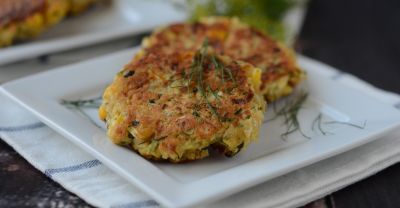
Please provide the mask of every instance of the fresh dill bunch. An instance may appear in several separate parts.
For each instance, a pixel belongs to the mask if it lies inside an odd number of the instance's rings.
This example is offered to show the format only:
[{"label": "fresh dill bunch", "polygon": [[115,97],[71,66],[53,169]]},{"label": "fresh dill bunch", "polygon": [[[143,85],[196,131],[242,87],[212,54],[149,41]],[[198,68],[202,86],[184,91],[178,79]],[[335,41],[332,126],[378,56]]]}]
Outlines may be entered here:
[{"label": "fresh dill bunch", "polygon": [[191,21],[196,21],[205,16],[221,16],[238,17],[243,21],[254,27],[266,32],[273,37],[279,40],[284,41],[285,33],[282,20],[286,12],[296,4],[293,0],[249,0],[245,1],[241,0],[207,0],[203,1],[193,0],[188,0],[189,9],[192,11]]}]

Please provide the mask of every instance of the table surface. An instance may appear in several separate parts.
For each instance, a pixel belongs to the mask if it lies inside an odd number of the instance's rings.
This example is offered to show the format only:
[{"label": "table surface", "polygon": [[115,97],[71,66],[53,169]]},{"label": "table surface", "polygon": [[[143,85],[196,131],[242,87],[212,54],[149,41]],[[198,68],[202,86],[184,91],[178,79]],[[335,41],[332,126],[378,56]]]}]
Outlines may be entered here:
[{"label": "table surface", "polygon": [[[315,0],[310,2],[305,22],[300,35],[296,44],[296,51],[326,63],[347,72],[355,75],[367,81],[380,88],[400,93],[400,10],[400,1],[394,0],[379,1],[375,0]],[[0,207],[91,207],[75,195],[69,192],[37,170],[0,139]],[[400,164],[396,164],[384,170],[377,174],[329,195],[324,198],[311,203],[305,206],[310,208],[341,207],[351,208],[386,207],[399,207],[400,201]],[[59,56],[57,55],[46,56],[26,62],[43,62],[46,68],[52,68],[51,61]],[[115,50],[124,48],[127,44],[136,46],[139,42],[137,37],[134,41],[122,40],[120,48],[114,46]],[[93,57],[103,53],[107,53],[112,51],[101,51],[91,55]],[[76,61],[82,60],[82,56],[77,56]],[[74,50],[66,53],[74,53]],[[9,67],[11,71],[13,66]]]}]

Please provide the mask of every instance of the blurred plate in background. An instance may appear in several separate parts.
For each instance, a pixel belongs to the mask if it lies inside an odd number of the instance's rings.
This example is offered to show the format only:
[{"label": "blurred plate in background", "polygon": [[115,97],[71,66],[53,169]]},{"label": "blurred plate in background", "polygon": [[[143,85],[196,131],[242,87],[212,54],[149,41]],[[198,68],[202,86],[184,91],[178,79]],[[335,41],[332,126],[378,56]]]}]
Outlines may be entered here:
[{"label": "blurred plate in background", "polygon": [[154,28],[160,26],[174,22],[182,21],[186,19],[186,14],[184,10],[177,7],[169,1],[161,0],[148,0],[144,1],[138,0],[115,0],[109,5],[99,5],[86,13],[78,16],[69,18],[45,32],[40,38],[30,41],[12,46],[0,49],[0,65],[14,62],[20,60],[65,50],[84,46],[109,40],[150,31]]}]

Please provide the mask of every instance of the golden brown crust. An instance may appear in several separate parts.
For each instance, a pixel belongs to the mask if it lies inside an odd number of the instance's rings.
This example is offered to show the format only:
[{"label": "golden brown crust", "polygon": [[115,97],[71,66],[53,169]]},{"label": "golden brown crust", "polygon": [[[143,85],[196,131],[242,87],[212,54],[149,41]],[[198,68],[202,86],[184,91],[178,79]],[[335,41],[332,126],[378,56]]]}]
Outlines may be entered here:
[{"label": "golden brown crust", "polygon": [[0,27],[9,23],[15,21],[21,20],[41,10],[45,7],[46,1],[47,0],[1,0],[0,3]]},{"label": "golden brown crust", "polygon": [[[242,62],[233,61],[227,57],[219,56],[212,53],[204,57],[201,74],[193,74],[193,63],[199,56],[199,52],[189,51],[168,54],[150,53],[134,60],[123,69],[107,89],[103,96],[104,101],[100,111],[106,111],[107,135],[117,144],[128,144],[146,158],[157,160],[168,160],[174,162],[190,161],[208,156],[208,148],[215,144],[226,147],[222,152],[228,155],[236,153],[244,146],[248,145],[250,141],[256,138],[262,119],[265,104],[260,96],[255,93],[251,77],[251,72],[256,70],[253,66]],[[227,72],[222,76],[213,61],[217,62],[218,66],[222,66],[231,73],[231,77]]]}]

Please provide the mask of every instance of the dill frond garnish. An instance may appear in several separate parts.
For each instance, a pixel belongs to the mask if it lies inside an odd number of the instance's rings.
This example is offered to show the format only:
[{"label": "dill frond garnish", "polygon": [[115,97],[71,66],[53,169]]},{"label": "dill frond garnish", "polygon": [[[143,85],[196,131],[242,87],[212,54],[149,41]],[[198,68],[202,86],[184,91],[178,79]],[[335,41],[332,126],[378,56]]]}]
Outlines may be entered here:
[{"label": "dill frond garnish", "polygon": [[77,100],[61,100],[60,104],[70,109],[73,109],[77,111],[92,123],[96,126],[100,128],[103,128],[96,123],[83,109],[96,109],[100,107],[101,106],[102,98],[101,96],[98,97],[90,99],[84,99],[86,100],[81,99]]},{"label": "dill frond garnish", "polygon": [[272,118],[263,122],[266,123],[274,120],[278,118],[278,117],[282,117],[284,118],[284,122],[282,123],[286,126],[286,130],[281,136],[282,139],[286,139],[289,135],[295,132],[299,131],[302,136],[308,139],[311,139],[311,137],[306,135],[301,128],[300,122],[299,122],[298,118],[298,114],[304,103],[307,99],[309,94],[305,92],[301,92],[300,95],[291,100],[286,100],[285,104],[284,105],[281,109],[277,109],[274,105],[275,116]]},{"label": "dill frond garnish", "polygon": [[[306,92],[301,92],[298,96],[290,100],[286,100],[282,108],[278,108],[275,103],[272,104],[272,108],[275,114],[272,118],[264,121],[264,124],[274,120],[282,116],[284,120],[283,124],[287,127],[285,133],[281,134],[282,139],[286,139],[289,135],[297,131],[304,137],[311,140],[311,137],[306,135],[302,129],[299,122],[298,118],[298,114],[304,103],[307,99],[308,95]],[[324,117],[322,113],[319,113],[314,119],[311,124],[311,130],[314,132],[319,131],[323,136],[334,134],[326,130],[326,125],[332,125],[336,124],[341,125],[345,125],[356,128],[361,129],[365,129],[367,121],[364,121],[362,125],[357,124],[349,122],[335,121],[324,121]]]},{"label": "dill frond garnish", "polygon": [[208,89],[217,100],[219,100],[219,96],[216,92],[212,90],[210,86],[208,86]]},{"label": "dill frond garnish", "polygon": [[217,60],[215,56],[211,56],[211,60],[215,68],[220,75],[222,83],[224,83],[224,71],[223,66],[221,66],[219,62]]},{"label": "dill frond garnish", "polygon": [[319,131],[324,135],[331,134],[332,134],[332,133],[325,131],[322,127],[322,118],[323,114],[321,113],[319,113],[317,117],[313,120],[312,125],[312,131],[315,131],[316,127],[314,126],[317,126]]},{"label": "dill frond garnish", "polygon": [[95,98],[83,100],[84,99],[74,100],[61,100],[60,104],[65,106],[69,108],[99,108],[101,104],[102,100],[102,98],[101,96]]},{"label": "dill frond garnish", "polygon": [[196,53],[193,58],[193,61],[190,67],[190,73],[186,76],[187,80],[187,84],[188,90],[193,81],[194,82],[198,91],[203,99],[204,99],[207,106],[214,115],[217,116],[220,121],[228,121],[219,115],[216,107],[212,105],[208,98],[208,95],[213,95],[217,100],[220,99],[217,92],[212,89],[211,86],[206,83],[204,79],[205,74],[205,65],[210,62],[216,72],[217,77],[219,74],[221,83],[220,86],[226,81],[225,76],[227,74],[229,78],[226,80],[230,80],[236,85],[236,81],[230,69],[225,67],[221,62],[215,55],[209,54],[208,50],[209,42],[206,37],[201,47]]},{"label": "dill frond garnish", "polygon": [[318,131],[322,133],[323,135],[332,134],[334,134],[333,133],[325,131],[322,127],[323,125],[327,126],[326,125],[336,124],[345,125],[356,128],[361,129],[365,129],[366,125],[366,119],[363,123],[363,125],[360,125],[348,122],[334,121],[327,121],[323,122],[323,114],[321,113],[319,113],[317,117],[313,120],[312,127],[312,131],[315,131],[316,129],[315,125],[316,126],[318,127]]},{"label": "dill frond garnish", "polygon": [[366,123],[366,119],[363,123],[363,125],[360,125],[352,123],[346,122],[334,121],[324,122],[324,124],[340,124],[349,126],[354,127],[360,129],[365,129],[367,121]]}]

